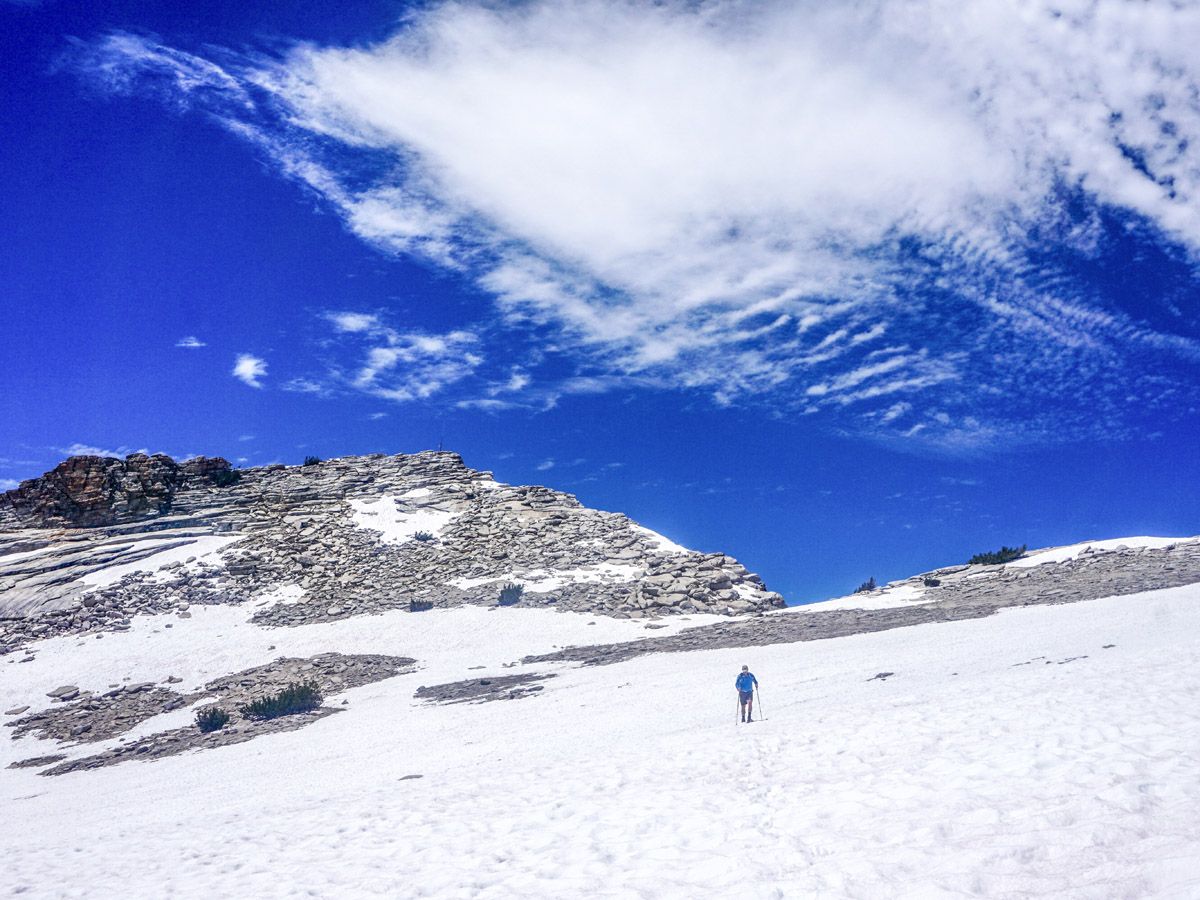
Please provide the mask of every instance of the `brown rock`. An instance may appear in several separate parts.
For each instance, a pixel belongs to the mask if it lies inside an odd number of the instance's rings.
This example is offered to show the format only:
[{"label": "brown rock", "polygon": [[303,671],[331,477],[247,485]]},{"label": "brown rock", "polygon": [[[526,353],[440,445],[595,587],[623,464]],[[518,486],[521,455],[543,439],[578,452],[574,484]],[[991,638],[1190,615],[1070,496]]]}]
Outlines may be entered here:
[{"label": "brown rock", "polygon": [[211,484],[217,473],[231,468],[225,459],[200,457],[178,464],[168,456],[160,454],[149,456],[137,452],[122,460],[114,457],[76,456],[69,458],[41,477],[24,481],[15,489],[0,495],[0,517],[14,518],[20,527],[89,527],[110,525],[158,516],[168,512],[176,492],[193,482]]}]

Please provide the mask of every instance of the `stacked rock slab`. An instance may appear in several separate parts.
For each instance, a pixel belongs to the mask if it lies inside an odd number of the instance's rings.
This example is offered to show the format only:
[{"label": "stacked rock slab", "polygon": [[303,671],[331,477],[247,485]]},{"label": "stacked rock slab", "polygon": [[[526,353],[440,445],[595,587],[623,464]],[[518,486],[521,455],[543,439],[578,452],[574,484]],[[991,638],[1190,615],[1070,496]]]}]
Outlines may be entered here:
[{"label": "stacked rock slab", "polygon": [[426,452],[411,455],[347,457],[304,466],[271,466],[239,470],[237,480],[212,475],[228,469],[223,460],[177,464],[165,457],[131,457],[125,461],[76,458],[6,495],[0,537],[0,621],[0,653],[30,638],[73,632],[125,628],[137,612],[185,612],[190,605],[272,600],[255,614],[260,624],[294,625],[398,608],[495,603],[504,583],[524,585],[518,606],[547,606],[634,618],[689,612],[744,614],[782,606],[782,599],[730,556],[686,551],[618,514],[588,509],[571,495],[539,486],[509,486],[466,466],[456,453]]},{"label": "stacked rock slab", "polygon": [[43,476],[23,482],[19,487],[0,495],[0,528],[25,527],[90,527],[111,525],[159,516],[168,512],[177,491],[190,485],[211,484],[218,473],[230,471],[230,464],[225,459],[200,457],[178,464],[167,455],[135,453],[121,459],[88,455],[71,457]]}]

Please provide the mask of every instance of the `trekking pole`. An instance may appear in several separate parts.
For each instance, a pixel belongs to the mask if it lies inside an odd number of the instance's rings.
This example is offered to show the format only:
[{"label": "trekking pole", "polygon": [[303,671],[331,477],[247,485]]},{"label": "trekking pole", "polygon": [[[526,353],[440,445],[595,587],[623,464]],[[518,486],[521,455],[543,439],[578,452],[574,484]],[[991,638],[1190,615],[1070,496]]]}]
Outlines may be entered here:
[{"label": "trekking pole", "polygon": [[761,693],[759,690],[757,685],[755,685],[755,693],[760,712],[760,720],[766,720],[765,711],[761,699]]},{"label": "trekking pole", "polygon": [[736,716],[735,723],[740,724],[742,716],[742,708],[740,694],[737,698]]}]

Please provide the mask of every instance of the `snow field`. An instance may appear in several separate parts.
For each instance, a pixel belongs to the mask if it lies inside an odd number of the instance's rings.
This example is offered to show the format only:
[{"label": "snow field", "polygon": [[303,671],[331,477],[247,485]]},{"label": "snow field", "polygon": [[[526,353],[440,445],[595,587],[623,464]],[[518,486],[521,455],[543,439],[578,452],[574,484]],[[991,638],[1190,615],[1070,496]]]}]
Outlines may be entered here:
[{"label": "snow field", "polygon": [[[284,653],[369,650],[418,656],[428,669],[349,691],[349,710],[295,731],[212,751],[46,779],[25,770],[0,770],[0,802],[22,826],[0,830],[0,889],[29,896],[482,897],[1196,897],[1200,891],[1200,586],[1077,604],[1010,609],[988,618],[791,645],[646,656],[615,666],[561,669],[539,696],[508,702],[434,707],[412,701],[414,686],[461,677],[465,665],[495,666],[551,644],[595,642],[644,633],[636,624],[535,610],[469,608],[265,631],[245,623],[246,609],[213,608],[151,637],[155,621],[138,619],[134,631],[75,647],[70,639],[47,641],[35,662],[0,667],[0,696],[6,704],[63,683],[72,666],[119,674],[121,658],[141,681],[194,657],[184,687],[203,679],[201,667],[233,671]],[[744,661],[759,675],[767,721],[735,725],[734,675]]]}]

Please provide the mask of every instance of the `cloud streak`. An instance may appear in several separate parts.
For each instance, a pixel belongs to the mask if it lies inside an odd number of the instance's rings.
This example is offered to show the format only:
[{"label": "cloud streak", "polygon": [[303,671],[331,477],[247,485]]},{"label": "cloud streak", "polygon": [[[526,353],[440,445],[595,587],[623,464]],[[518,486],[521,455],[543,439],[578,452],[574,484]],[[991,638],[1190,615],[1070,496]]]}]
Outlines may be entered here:
[{"label": "cloud streak", "polygon": [[[705,392],[724,405],[758,398],[792,415],[823,414],[854,430],[957,447],[1045,439],[1057,430],[1119,429],[1128,403],[1145,409],[1165,396],[1150,359],[1194,367],[1200,353],[1194,310],[1167,325],[1121,305],[1077,273],[1108,253],[1131,222],[1189,268],[1200,254],[1200,86],[1193,48],[1200,44],[1200,7],[1180,4],[997,2],[656,4],[545,0],[504,7],[449,3],[421,8],[387,42],[359,48],[297,46],[281,57],[203,58],[122,33],[88,46],[83,64],[116,91],[162,90],[217,117],[327,199],[357,235],[389,251],[417,255],[470,275],[495,298],[496,313],[507,330],[548,329],[560,350],[607,385],[635,382]],[[338,334],[374,339],[350,384],[381,397],[406,401],[463,381],[482,361],[473,337],[389,333],[373,313],[331,313]],[[461,404],[499,410],[533,378],[530,363]],[[1037,398],[1079,397],[1077,414],[1051,423]],[[1194,368],[1173,389],[1194,392]]]}]

